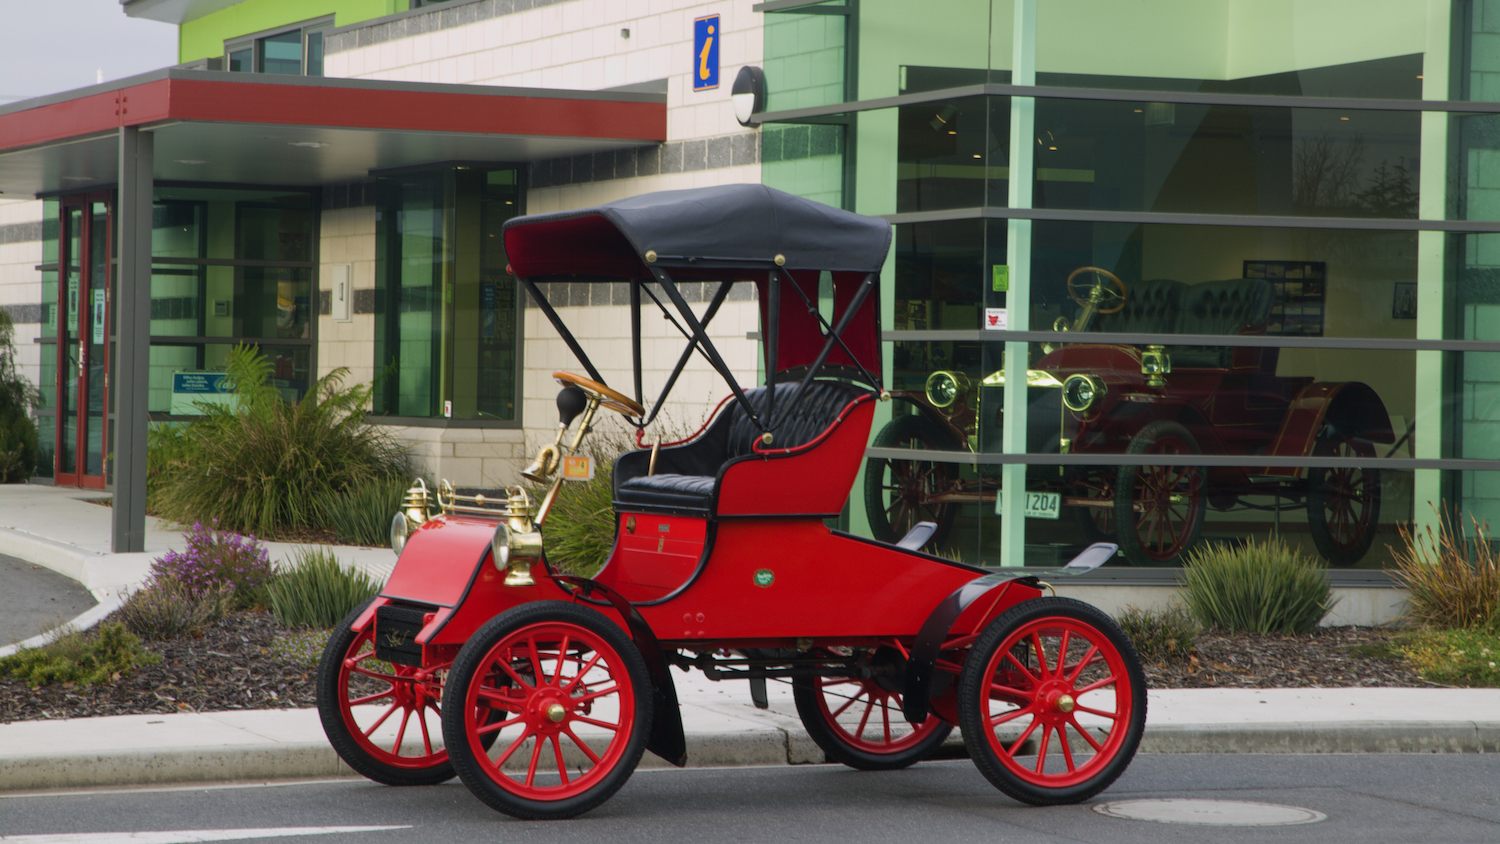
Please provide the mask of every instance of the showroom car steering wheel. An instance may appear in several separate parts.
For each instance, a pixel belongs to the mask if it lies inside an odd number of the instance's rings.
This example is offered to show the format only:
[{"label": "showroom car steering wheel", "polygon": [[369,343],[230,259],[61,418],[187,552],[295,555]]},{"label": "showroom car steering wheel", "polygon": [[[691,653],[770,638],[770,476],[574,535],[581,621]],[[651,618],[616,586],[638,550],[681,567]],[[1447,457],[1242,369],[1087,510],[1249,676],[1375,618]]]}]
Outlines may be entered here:
[{"label": "showroom car steering wheel", "polygon": [[601,406],[627,416],[644,417],[644,407],[625,395],[605,385],[579,375],[564,371],[555,371],[552,376],[560,383],[577,387],[585,392],[590,398],[598,400]]},{"label": "showroom car steering wheel", "polygon": [[[1119,311],[1124,307],[1127,297],[1127,290],[1123,282],[1111,272],[1097,267],[1085,266],[1077,269],[1068,276],[1066,283],[1068,295],[1079,305],[1083,306],[1094,300],[1095,290],[1099,291],[1095,306],[1098,314],[1111,314]],[[1091,272],[1096,275],[1092,285],[1075,284],[1075,280],[1080,274]],[[1104,284],[1106,279],[1112,286]],[[1113,306],[1105,306],[1113,302]]]}]

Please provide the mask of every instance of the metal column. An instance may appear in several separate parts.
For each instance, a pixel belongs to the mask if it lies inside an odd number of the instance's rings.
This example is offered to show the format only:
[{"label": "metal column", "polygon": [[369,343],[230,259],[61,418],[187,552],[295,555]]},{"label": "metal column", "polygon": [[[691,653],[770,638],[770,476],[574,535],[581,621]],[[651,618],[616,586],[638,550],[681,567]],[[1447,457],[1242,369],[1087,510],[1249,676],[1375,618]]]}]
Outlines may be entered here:
[{"label": "metal column", "polygon": [[[1011,99],[1008,207],[1031,208],[1033,197],[1035,98],[1018,96]],[[1006,341],[1005,348],[1004,410],[1002,448],[1006,454],[1026,453],[1028,342]],[[1012,219],[1007,222],[1007,259],[1010,280],[1006,300],[1009,330],[1030,331],[1031,220]],[[1024,464],[1005,464],[1002,469],[1002,485],[996,503],[1001,521],[1001,566],[1024,566],[1025,544],[1025,522],[1023,514],[1026,468]],[[1012,84],[1027,86],[1035,85],[1036,28],[1037,0],[1014,0]]]},{"label": "metal column", "polygon": [[112,550],[117,553],[145,551],[149,356],[152,212],[153,204],[153,135],[132,127],[121,127],[119,141],[119,180],[116,212],[119,260],[115,300],[113,304],[116,351],[113,360],[113,399],[115,415],[114,462],[114,501],[112,511]]}]

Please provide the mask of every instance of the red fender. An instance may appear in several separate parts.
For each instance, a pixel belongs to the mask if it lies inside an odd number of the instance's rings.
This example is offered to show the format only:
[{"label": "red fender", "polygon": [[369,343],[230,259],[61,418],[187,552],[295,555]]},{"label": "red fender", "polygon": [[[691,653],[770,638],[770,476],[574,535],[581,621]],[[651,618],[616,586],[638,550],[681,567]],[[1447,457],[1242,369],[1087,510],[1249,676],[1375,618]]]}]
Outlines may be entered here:
[{"label": "red fender", "polygon": [[[1392,443],[1395,438],[1389,416],[1382,401],[1372,388],[1361,382],[1317,382],[1304,387],[1291,402],[1276,438],[1267,454],[1274,456],[1306,457],[1312,454],[1319,432],[1330,423],[1344,435],[1382,443]],[[1262,470],[1263,474],[1285,477],[1300,477],[1303,470],[1296,467],[1273,467]]]}]

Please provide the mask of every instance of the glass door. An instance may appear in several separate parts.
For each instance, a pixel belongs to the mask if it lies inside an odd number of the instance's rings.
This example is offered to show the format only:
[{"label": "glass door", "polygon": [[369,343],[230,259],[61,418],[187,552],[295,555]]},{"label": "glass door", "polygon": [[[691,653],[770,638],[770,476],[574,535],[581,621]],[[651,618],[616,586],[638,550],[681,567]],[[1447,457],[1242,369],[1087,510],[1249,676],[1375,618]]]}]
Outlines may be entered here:
[{"label": "glass door", "polygon": [[59,319],[56,369],[59,410],[57,418],[56,481],[57,485],[104,489],[107,446],[109,295],[113,251],[111,202],[108,194],[88,194],[61,199],[58,304]]}]

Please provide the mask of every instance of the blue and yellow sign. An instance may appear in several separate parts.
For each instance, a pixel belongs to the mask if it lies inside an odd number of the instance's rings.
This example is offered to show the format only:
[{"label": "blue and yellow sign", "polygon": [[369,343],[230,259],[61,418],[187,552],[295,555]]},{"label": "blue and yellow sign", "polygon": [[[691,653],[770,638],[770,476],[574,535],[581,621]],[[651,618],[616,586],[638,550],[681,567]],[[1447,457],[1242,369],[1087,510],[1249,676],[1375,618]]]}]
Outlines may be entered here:
[{"label": "blue and yellow sign", "polygon": [[719,15],[712,15],[694,19],[694,49],[693,90],[700,91],[715,89],[719,86],[719,44],[722,39]]}]

